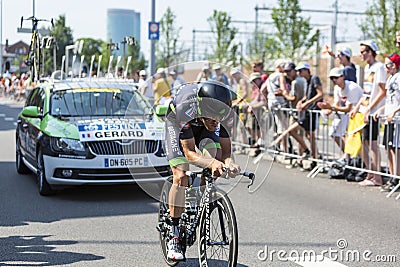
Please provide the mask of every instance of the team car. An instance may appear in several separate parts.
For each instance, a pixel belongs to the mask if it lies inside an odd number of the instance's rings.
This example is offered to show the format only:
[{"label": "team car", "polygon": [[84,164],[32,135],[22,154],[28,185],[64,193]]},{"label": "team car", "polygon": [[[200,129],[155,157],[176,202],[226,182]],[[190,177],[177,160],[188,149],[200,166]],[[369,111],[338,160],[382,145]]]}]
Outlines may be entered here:
[{"label": "team car", "polygon": [[151,106],[144,96],[139,93],[135,84],[106,80],[90,79],[82,80],[77,81],[55,80],[44,81],[40,83],[32,90],[18,118],[16,133],[16,168],[18,173],[25,174],[32,171],[37,177],[39,192],[42,196],[54,193],[55,189],[73,185],[97,184],[162,183],[171,173],[163,148],[164,132],[164,123],[157,115],[153,114]]}]

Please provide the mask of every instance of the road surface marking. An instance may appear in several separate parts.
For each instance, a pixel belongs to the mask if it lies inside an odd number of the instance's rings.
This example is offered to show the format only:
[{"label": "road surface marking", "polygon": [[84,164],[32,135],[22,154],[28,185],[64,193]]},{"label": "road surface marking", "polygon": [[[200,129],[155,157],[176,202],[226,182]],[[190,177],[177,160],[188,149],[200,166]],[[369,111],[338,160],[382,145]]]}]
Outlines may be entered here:
[{"label": "road surface marking", "polygon": [[348,267],[338,262],[333,261],[328,258],[323,257],[322,255],[318,255],[315,259],[315,257],[311,257],[306,259],[290,258],[287,259],[301,266],[306,267]]},{"label": "road surface marking", "polygon": [[4,120],[7,121],[14,121],[15,119],[11,117],[5,117]]}]

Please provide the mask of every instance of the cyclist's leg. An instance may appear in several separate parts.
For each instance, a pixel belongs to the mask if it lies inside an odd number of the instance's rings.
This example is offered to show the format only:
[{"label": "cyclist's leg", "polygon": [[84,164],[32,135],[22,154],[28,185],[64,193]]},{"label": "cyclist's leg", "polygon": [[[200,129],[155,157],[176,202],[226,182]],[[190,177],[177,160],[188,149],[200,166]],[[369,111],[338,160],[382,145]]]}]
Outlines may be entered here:
[{"label": "cyclist's leg", "polygon": [[188,177],[185,172],[189,170],[189,166],[186,162],[186,164],[179,164],[172,167],[173,177],[173,183],[170,190],[169,197],[169,205],[171,218],[177,218],[178,222],[183,210],[185,202],[185,189],[188,184]]},{"label": "cyclist's leg", "polygon": [[166,136],[165,149],[167,157],[173,173],[173,182],[170,189],[168,198],[170,213],[170,236],[167,247],[168,247],[167,258],[168,260],[175,261],[184,260],[184,255],[182,249],[180,237],[179,221],[185,204],[185,188],[188,183],[188,178],[185,172],[189,169],[188,162],[184,155],[180,142],[180,131],[179,124],[176,123],[174,113],[169,109],[167,113],[168,118],[166,122]]}]

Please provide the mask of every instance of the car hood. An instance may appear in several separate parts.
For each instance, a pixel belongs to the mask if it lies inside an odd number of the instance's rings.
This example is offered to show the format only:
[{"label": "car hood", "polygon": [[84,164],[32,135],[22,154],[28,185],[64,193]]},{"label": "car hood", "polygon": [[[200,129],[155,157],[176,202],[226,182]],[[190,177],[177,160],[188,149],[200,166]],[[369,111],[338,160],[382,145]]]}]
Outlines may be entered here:
[{"label": "car hood", "polygon": [[75,117],[64,120],[48,115],[42,120],[41,130],[47,135],[54,137],[67,138],[85,141],[111,140],[120,139],[155,139],[162,140],[164,137],[164,128],[163,124],[154,119],[150,121],[143,118],[81,118]]}]

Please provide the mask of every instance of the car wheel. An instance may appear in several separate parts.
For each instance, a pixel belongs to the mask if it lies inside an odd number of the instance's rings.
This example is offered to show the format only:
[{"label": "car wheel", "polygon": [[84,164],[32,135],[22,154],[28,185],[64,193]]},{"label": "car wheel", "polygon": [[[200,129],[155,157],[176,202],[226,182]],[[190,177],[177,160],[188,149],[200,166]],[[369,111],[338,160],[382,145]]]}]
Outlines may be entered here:
[{"label": "car wheel", "polygon": [[37,176],[39,192],[41,195],[45,196],[49,195],[54,194],[54,192],[49,184],[46,179],[44,162],[43,159],[43,155],[41,151],[38,152],[37,161]]},{"label": "car wheel", "polygon": [[17,139],[16,142],[16,168],[18,173],[21,174],[28,174],[30,171],[28,167],[27,167],[23,161],[21,153],[19,139]]}]

